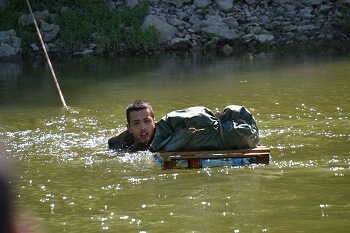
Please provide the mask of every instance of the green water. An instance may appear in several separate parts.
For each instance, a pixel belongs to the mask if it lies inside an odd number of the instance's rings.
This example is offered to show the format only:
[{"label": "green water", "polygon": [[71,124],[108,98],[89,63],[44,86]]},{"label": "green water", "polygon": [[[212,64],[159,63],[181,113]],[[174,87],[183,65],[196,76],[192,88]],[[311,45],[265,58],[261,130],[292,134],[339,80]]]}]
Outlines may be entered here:
[{"label": "green water", "polygon": [[[157,58],[105,60],[98,60],[94,65],[75,60],[64,62],[53,62],[65,99],[71,110],[67,111],[63,109],[46,63],[0,63],[0,139],[2,151],[7,161],[14,162],[13,171],[14,197],[17,213],[24,215],[23,220],[25,227],[44,232],[348,232],[350,225],[350,56],[325,55],[273,56],[266,53],[255,56],[247,55],[235,57],[205,57],[201,56],[186,58],[162,56]],[[251,111],[257,120],[261,133],[260,143],[271,148],[273,160],[268,166],[226,167],[204,169],[162,170],[155,165],[151,153],[115,153],[107,150],[107,139],[125,128],[125,106],[134,99],[148,100],[154,108],[156,120],[171,111],[197,105],[221,109],[230,104],[243,105]]]}]

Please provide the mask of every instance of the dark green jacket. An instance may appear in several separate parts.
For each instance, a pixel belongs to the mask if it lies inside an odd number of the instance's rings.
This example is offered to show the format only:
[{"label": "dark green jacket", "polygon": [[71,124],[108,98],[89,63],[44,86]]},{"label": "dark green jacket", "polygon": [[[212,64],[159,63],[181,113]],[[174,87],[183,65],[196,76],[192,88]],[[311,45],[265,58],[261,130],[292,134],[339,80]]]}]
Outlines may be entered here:
[{"label": "dark green jacket", "polygon": [[139,141],[135,141],[133,136],[127,129],[119,134],[115,136],[114,136],[108,140],[109,149],[118,150],[125,150],[133,152],[138,151],[143,151],[148,150],[150,149],[150,145],[153,139],[153,138],[151,139],[149,143],[145,144]]}]

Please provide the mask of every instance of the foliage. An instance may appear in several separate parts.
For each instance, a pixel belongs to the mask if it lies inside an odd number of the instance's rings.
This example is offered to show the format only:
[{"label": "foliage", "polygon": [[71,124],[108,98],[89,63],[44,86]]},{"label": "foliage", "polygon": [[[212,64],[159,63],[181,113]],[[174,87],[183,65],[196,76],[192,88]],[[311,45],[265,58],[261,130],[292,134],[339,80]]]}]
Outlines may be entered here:
[{"label": "foliage", "polygon": [[144,5],[133,8],[131,11],[129,7],[123,6],[121,8],[118,12],[120,17],[120,22],[124,24],[127,28],[123,34],[124,41],[127,48],[132,52],[147,52],[154,51],[159,49],[159,35],[157,31],[152,27],[146,28],[144,31],[141,27],[142,22],[143,18],[147,15],[148,9],[148,4],[144,4]]},{"label": "foliage", "polygon": [[25,54],[29,52],[30,50],[30,45],[36,41],[38,41],[38,38],[36,30],[34,26],[35,25],[26,25],[28,26],[24,26],[17,29],[17,35],[20,39],[21,38],[22,47],[24,51]]},{"label": "foliage", "polygon": [[348,33],[350,33],[350,18],[347,12],[348,10],[348,8],[344,6],[341,8],[342,22],[341,26],[344,31]]},{"label": "foliage", "polygon": [[[129,52],[149,52],[159,49],[159,35],[154,28],[141,29],[142,19],[147,15],[149,5],[145,4],[137,6],[132,9],[125,5],[120,6],[117,11],[110,10],[106,3],[93,4],[91,0],[30,0],[33,11],[49,10],[51,14],[55,13],[59,16],[56,20],[60,27],[59,39],[67,52],[72,52],[80,50],[90,43],[96,43],[97,47],[97,53],[101,54],[109,52],[120,52],[124,51]],[[22,46],[25,52],[29,51],[31,43],[38,40],[34,26],[30,25],[22,27],[18,27],[18,19],[23,14],[30,14],[25,0],[13,0],[8,2],[6,9],[0,13],[0,30],[16,29],[17,34],[22,40]],[[48,23],[54,23],[54,19],[48,18],[44,20]],[[65,11],[61,11],[63,6],[68,6]]]},{"label": "foliage", "polygon": [[27,12],[22,11],[18,11],[14,10],[14,7],[17,7],[21,5],[19,4],[14,4],[18,1],[14,1],[10,3],[12,4],[11,5],[7,5],[7,8],[1,13],[0,11],[0,31],[6,31],[11,29],[15,29],[16,32],[18,37],[21,38],[22,42],[22,47],[25,54],[28,50],[29,52],[30,44],[32,43],[37,39],[35,27],[32,25],[30,25],[22,27],[18,27],[18,19],[22,14]]},{"label": "foliage", "polygon": [[126,27],[135,26],[141,25],[143,19],[147,14],[149,5],[147,4],[143,4],[145,5],[137,6],[135,8],[131,9],[125,5],[121,6],[117,13],[118,13],[121,22],[124,23]]},{"label": "foliage", "polygon": [[156,30],[152,27],[150,27],[144,30],[141,29],[141,27],[131,27],[125,34],[126,44],[130,51],[135,52],[141,51],[148,52],[157,50],[159,45],[158,40],[159,36]]},{"label": "foliage", "polygon": [[[100,54],[111,51],[115,52],[119,52],[126,47],[126,50],[133,52],[139,51],[142,52],[146,52],[156,50],[158,47],[159,36],[155,30],[151,28],[142,31],[141,24],[143,19],[146,15],[148,10],[148,5],[146,4],[131,9],[125,5],[121,7],[116,11],[112,11],[104,4],[100,5],[92,4],[88,1],[80,1],[77,8],[69,9],[61,15],[61,19],[59,22],[61,30],[61,39],[65,47],[69,51],[75,51],[83,48],[83,46],[95,40],[97,44],[97,52]],[[94,38],[90,38],[93,33]]]},{"label": "foliage", "polygon": [[29,13],[28,7],[26,3],[26,1],[18,0],[14,0],[12,1],[8,1],[7,0],[5,9],[2,11],[0,11],[0,31],[8,30],[13,29],[17,29],[18,25],[18,19],[21,15],[25,13]]},{"label": "foliage", "polygon": [[103,6],[96,17],[95,25],[98,38],[97,41],[97,52],[101,54],[108,51],[108,50],[117,51],[120,49],[120,45],[122,42],[122,31],[119,26],[120,22],[118,15],[110,11],[107,6]]},{"label": "foliage", "polygon": [[[15,29],[17,35],[22,41],[22,47],[25,53],[29,52],[30,48],[30,45],[34,42],[38,40],[36,30],[33,24],[19,27],[18,22],[19,17],[23,14],[29,14],[29,10],[26,1],[22,0],[14,0],[10,1],[7,1],[7,5],[3,12],[0,11],[0,31],[7,31],[5,30]],[[52,6],[57,2],[54,0],[30,0],[31,5],[33,9],[40,10],[47,9],[46,5],[47,6]],[[51,19],[47,17],[46,22],[50,23]],[[40,22],[38,22],[39,26],[40,28]]]},{"label": "foliage", "polygon": [[[31,6],[33,11],[37,11],[48,10],[51,12],[57,11],[57,9],[62,5],[59,3],[64,1],[50,0],[29,0],[29,2]],[[29,12],[28,6],[26,2],[26,0],[9,0],[5,3],[7,3],[6,8],[6,13],[13,13],[28,14]]]},{"label": "foliage", "polygon": [[82,48],[84,44],[88,43],[90,36],[93,31],[93,20],[91,16],[89,11],[86,12],[82,9],[75,9],[74,11],[71,9],[66,10],[61,16],[60,20],[58,22],[60,25],[60,29],[61,39],[64,44],[65,48],[69,51],[73,51],[78,50]]},{"label": "foliage", "polygon": [[3,31],[17,28],[18,26],[18,18],[20,17],[21,13],[19,12],[12,12],[11,15],[7,9],[6,10],[2,12],[0,10],[0,31]]}]

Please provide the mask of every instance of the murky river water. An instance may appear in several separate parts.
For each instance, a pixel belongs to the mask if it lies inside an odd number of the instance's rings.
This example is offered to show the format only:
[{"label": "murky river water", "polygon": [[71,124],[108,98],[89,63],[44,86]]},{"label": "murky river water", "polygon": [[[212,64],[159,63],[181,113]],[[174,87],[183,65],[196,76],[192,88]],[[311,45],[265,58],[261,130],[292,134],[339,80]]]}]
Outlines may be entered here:
[{"label": "murky river water", "polygon": [[[18,213],[22,213],[26,227],[45,232],[275,232],[349,232],[350,223],[350,57],[323,55],[276,56],[262,54],[225,58],[207,57],[183,58],[171,56],[163,56],[153,59],[137,59],[99,60],[92,65],[76,60],[65,62],[53,62],[66,101],[72,111],[63,110],[48,68],[43,63],[29,64],[0,63],[0,137],[2,152],[8,160],[16,162],[13,170],[15,189],[14,198]],[[273,162],[266,166],[228,167],[202,169],[162,170],[155,165],[151,153],[116,153],[107,150],[107,139],[125,128],[125,106],[134,99],[144,99],[152,104],[158,121],[166,112],[198,105],[222,109],[230,104],[244,105],[254,114],[261,132],[260,142],[272,149]]]}]

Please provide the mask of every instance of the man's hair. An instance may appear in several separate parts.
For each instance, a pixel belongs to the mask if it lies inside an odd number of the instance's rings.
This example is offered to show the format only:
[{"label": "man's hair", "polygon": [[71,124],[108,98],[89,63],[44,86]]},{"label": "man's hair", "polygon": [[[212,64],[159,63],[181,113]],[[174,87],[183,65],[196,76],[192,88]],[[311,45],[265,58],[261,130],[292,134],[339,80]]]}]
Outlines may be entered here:
[{"label": "man's hair", "polygon": [[130,112],[143,110],[145,109],[149,109],[151,113],[152,118],[154,119],[154,114],[152,106],[148,103],[144,101],[140,100],[135,100],[135,101],[129,104],[126,109],[126,114],[128,125],[130,122]]}]

